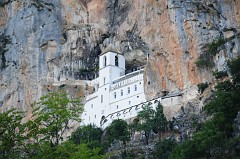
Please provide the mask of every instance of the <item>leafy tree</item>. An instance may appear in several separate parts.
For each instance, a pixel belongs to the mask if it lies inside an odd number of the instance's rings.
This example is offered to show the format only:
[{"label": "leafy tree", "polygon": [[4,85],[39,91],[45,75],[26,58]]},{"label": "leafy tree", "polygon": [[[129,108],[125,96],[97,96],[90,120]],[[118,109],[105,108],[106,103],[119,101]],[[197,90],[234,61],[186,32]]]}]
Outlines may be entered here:
[{"label": "leafy tree", "polygon": [[77,145],[70,141],[66,141],[61,144],[56,146],[57,147],[52,147],[48,144],[47,146],[46,144],[45,150],[41,153],[37,154],[37,155],[32,157],[31,159],[102,159],[106,157],[104,155],[100,155],[100,148],[90,148],[85,144],[83,144]]},{"label": "leafy tree", "polygon": [[[101,139],[102,133],[103,133],[101,129],[102,128],[99,128],[94,125],[86,125],[88,126],[83,126],[76,129],[77,130],[73,132],[70,139],[76,144],[79,144],[84,143],[90,145],[90,144],[94,146],[94,147],[99,146]],[[92,144],[96,144],[95,146]]]},{"label": "leafy tree", "polygon": [[108,135],[110,140],[115,140],[122,141],[124,146],[126,146],[126,142],[130,140],[130,134],[128,130],[128,126],[127,122],[121,119],[116,119],[118,120],[114,120],[111,124],[111,125],[106,128],[107,132]]},{"label": "leafy tree", "polygon": [[133,122],[128,125],[128,129],[131,137],[133,140],[136,130],[137,132],[138,124],[137,126],[138,122],[138,119],[137,118],[133,120]]},{"label": "leafy tree", "polygon": [[168,122],[165,115],[164,116],[163,107],[160,102],[159,102],[156,108],[156,111],[154,117],[154,127],[158,133],[159,136],[159,140],[161,140],[162,136],[162,132],[163,134],[164,130],[165,132],[168,126]]},{"label": "leafy tree", "polygon": [[149,138],[150,134],[154,127],[154,116],[155,112],[150,105],[145,105],[143,108],[143,110],[137,113],[139,114],[137,116],[139,120],[138,126],[138,130],[143,131],[144,133],[146,144],[148,145]]},{"label": "leafy tree", "polygon": [[0,114],[0,158],[8,159],[13,158],[19,158],[19,154],[22,150],[22,145],[24,141],[24,131],[25,129],[23,125],[21,122],[23,118],[23,113],[15,110],[16,109],[12,109],[5,112],[1,113]]},{"label": "leafy tree", "polygon": [[155,148],[154,157],[160,159],[167,159],[169,155],[175,146],[176,146],[176,142],[172,140],[168,139],[162,141],[159,141],[157,144],[156,142]]},{"label": "leafy tree", "polygon": [[83,109],[79,99],[69,98],[66,93],[62,92],[51,92],[45,96],[41,97],[39,102],[34,104],[33,109],[34,107],[33,116],[33,120],[29,122],[30,127],[29,134],[35,135],[35,138],[40,138],[41,140],[39,141],[45,141],[51,144],[53,147],[58,145],[63,139],[63,135],[69,128],[69,124],[74,121],[80,122],[80,115]]}]

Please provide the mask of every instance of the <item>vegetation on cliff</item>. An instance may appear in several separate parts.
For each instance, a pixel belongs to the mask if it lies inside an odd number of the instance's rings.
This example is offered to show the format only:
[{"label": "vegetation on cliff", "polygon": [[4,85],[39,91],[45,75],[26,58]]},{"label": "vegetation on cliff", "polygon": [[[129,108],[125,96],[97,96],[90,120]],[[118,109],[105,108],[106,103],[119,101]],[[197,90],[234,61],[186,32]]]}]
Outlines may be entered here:
[{"label": "vegetation on cliff", "polygon": [[226,80],[217,84],[216,89],[214,93],[215,96],[213,100],[204,107],[205,112],[208,114],[209,118],[204,124],[202,128],[194,134],[191,138],[180,144],[174,149],[169,158],[173,159],[212,158],[238,158],[240,155],[240,136],[236,133],[237,127],[235,121],[236,117],[240,110],[240,105],[239,101],[240,97],[240,56],[236,59],[228,63],[229,70],[232,76],[231,80]]}]

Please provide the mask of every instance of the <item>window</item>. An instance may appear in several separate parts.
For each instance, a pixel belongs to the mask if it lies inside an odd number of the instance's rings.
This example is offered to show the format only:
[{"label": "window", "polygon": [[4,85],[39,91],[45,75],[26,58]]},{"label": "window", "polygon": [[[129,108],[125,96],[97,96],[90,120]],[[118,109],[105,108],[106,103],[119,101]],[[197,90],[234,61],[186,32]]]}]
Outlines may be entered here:
[{"label": "window", "polygon": [[93,104],[91,104],[91,108],[93,108]]},{"label": "window", "polygon": [[95,117],[96,119],[96,114]]},{"label": "window", "polygon": [[103,62],[104,62],[103,66],[106,66],[107,64],[107,59],[105,55],[103,58]]},{"label": "window", "polygon": [[129,105],[131,105],[131,101],[129,101]]},{"label": "window", "polygon": [[103,95],[101,95],[101,103],[103,103]]},{"label": "window", "polygon": [[128,94],[130,94],[130,87],[128,87]]},{"label": "window", "polygon": [[114,97],[116,100],[116,92],[114,92]]},{"label": "window", "polygon": [[134,86],[135,91],[137,91],[137,85]]},{"label": "window", "polygon": [[116,54],[115,59],[115,66],[118,66],[118,56]]},{"label": "window", "polygon": [[121,90],[121,96],[123,96],[123,90]]},{"label": "window", "polygon": [[106,80],[105,76],[103,79],[103,84],[105,84]]},{"label": "window", "polygon": [[118,105],[116,107],[118,110]]}]

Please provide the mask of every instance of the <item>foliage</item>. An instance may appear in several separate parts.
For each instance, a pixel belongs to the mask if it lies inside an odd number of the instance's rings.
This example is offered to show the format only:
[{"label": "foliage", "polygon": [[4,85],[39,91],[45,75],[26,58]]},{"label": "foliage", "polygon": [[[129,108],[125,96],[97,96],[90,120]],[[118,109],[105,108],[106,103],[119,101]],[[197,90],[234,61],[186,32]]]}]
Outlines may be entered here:
[{"label": "foliage", "polygon": [[202,69],[206,67],[208,68],[212,68],[214,65],[212,61],[212,57],[208,57],[200,56],[195,62],[195,63],[198,68],[202,68]]},{"label": "foliage", "polygon": [[[80,121],[80,120],[79,116],[82,111],[82,107],[79,100],[77,99],[72,98],[68,98],[66,93],[62,92],[51,92],[48,94],[40,98],[40,102],[34,104],[33,118],[34,120],[29,123],[31,126],[30,133],[35,133],[36,137],[48,142],[52,145],[50,146],[55,146],[59,144],[63,139],[63,135],[69,128],[69,123],[75,121]],[[38,130],[38,132],[35,131]]]},{"label": "foliage", "polygon": [[12,109],[10,110],[9,110],[0,114],[0,158],[8,159],[13,158],[18,158],[18,153],[21,151],[23,142],[24,140],[24,126],[21,122],[23,118],[23,113],[15,110],[16,109]]},{"label": "foliage", "polygon": [[130,134],[131,138],[133,138],[135,134],[136,130],[137,132],[137,128],[138,124],[137,126],[138,119],[134,119],[136,120],[132,120],[134,121],[128,125],[128,130]]},{"label": "foliage", "polygon": [[170,139],[165,139],[167,140],[159,141],[157,144],[156,142],[155,149],[154,157],[160,159],[167,159],[170,153],[174,148],[176,146],[176,142]]},{"label": "foliage", "polygon": [[101,139],[102,134],[102,130],[94,125],[86,125],[88,126],[83,126],[76,129],[77,130],[73,132],[71,136],[70,140],[74,142],[72,143],[78,144],[83,144],[81,143],[90,144],[96,143],[98,147],[99,146]]},{"label": "foliage", "polygon": [[111,140],[115,140],[122,141],[125,146],[126,144],[126,142],[130,140],[130,134],[128,130],[128,126],[127,122],[121,119],[116,119],[118,120],[114,120],[111,124],[111,125],[106,128],[107,132],[108,136],[109,134],[109,139]]},{"label": "foliage", "polygon": [[212,60],[213,56],[215,56],[216,55],[219,48],[221,46],[226,43],[226,40],[221,37],[218,37],[218,38],[207,45],[207,46],[209,53],[204,55],[201,55],[195,62],[195,63],[198,68],[203,68],[201,69],[208,67],[206,68],[211,68],[215,65],[214,64]]},{"label": "foliage", "polygon": [[139,120],[138,126],[138,130],[143,131],[144,133],[146,143],[148,146],[149,135],[150,137],[150,132],[153,130],[154,126],[154,116],[155,112],[150,105],[145,105],[143,108],[143,110],[137,113],[139,114],[137,116]]},{"label": "foliage", "polygon": [[198,87],[198,92],[202,94],[204,91],[209,85],[207,82],[205,83],[201,83],[197,85]]},{"label": "foliage", "polygon": [[67,141],[55,147],[49,147],[49,145],[47,144],[44,151],[41,153],[31,158],[34,159],[101,159],[105,158],[104,156],[99,154],[100,152],[100,148],[90,148],[85,144],[76,145],[70,141]]},{"label": "foliage", "polygon": [[234,136],[235,126],[234,121],[237,115],[240,110],[240,101],[239,103],[240,95],[240,86],[239,88],[240,80],[240,57],[228,63],[229,69],[232,75],[232,80],[221,82],[216,86],[215,98],[203,108],[210,117],[204,124],[201,130],[195,133],[192,138],[177,146],[173,151],[169,158],[176,159],[207,158],[217,158],[221,159],[228,158],[238,158],[240,150],[239,146],[240,142],[239,136]]},{"label": "foliage", "polygon": [[[67,97],[66,93],[60,92],[52,92],[47,95],[42,97],[38,103],[35,103],[34,108],[33,115],[30,121],[26,123],[21,123],[23,117],[23,113],[15,110],[10,110],[6,112],[0,114],[0,158],[13,159],[11,158],[20,159],[66,159],[66,158],[73,159],[102,159],[106,157],[100,154],[101,149],[99,146],[99,142],[102,130],[93,126],[86,126],[83,132],[91,135],[81,136],[83,138],[79,141],[90,142],[96,139],[98,140],[98,146],[95,145],[93,149],[91,144],[88,145],[84,144],[75,144],[71,141],[67,141],[59,144],[63,137],[63,133],[68,129],[70,121],[79,121],[79,114],[83,110],[78,100]],[[88,130],[91,130],[91,132],[87,133]]]},{"label": "foliage", "polygon": [[239,85],[240,77],[240,58],[239,56],[236,60],[230,61],[229,60],[228,65],[230,69],[234,83],[234,84],[238,83]]},{"label": "foliage", "polygon": [[225,71],[215,71],[217,72],[213,72],[213,76],[217,79],[218,79],[228,76],[227,72]]},{"label": "foliage", "polygon": [[163,107],[160,102],[159,102],[156,108],[156,111],[153,119],[154,121],[154,129],[156,129],[159,135],[159,139],[161,140],[162,132],[166,131],[166,130],[168,126],[168,122],[165,115],[164,115],[163,111]]},{"label": "foliage", "polygon": [[216,38],[215,40],[208,44],[208,49],[210,54],[214,56],[215,56],[217,52],[219,47],[226,43],[225,39],[221,37]]},{"label": "foliage", "polygon": [[8,51],[8,47],[7,47],[10,43],[11,45],[12,40],[11,42],[10,36],[6,36],[5,34],[1,34],[0,37],[1,37],[0,40],[0,55],[1,63],[0,68],[1,70],[7,67],[6,62],[7,62],[5,53]]}]

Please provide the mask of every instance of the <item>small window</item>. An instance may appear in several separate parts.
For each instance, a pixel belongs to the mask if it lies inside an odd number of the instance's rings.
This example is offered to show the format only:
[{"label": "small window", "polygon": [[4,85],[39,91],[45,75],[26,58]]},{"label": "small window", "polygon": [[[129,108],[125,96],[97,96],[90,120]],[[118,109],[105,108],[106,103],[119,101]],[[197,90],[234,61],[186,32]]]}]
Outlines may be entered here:
[{"label": "small window", "polygon": [[93,104],[91,104],[91,108],[93,108]]},{"label": "small window", "polygon": [[134,86],[135,91],[137,91],[137,85]]},{"label": "small window", "polygon": [[106,83],[106,77],[104,77],[103,82],[105,86]]},{"label": "small window", "polygon": [[139,98],[139,96],[136,97]]},{"label": "small window", "polygon": [[105,55],[103,58],[104,65],[102,66],[106,66],[107,64],[107,59]]},{"label": "small window", "polygon": [[131,101],[129,101],[129,105],[131,105]]},{"label": "small window", "polygon": [[103,103],[103,95],[101,95],[101,103]]},{"label": "small window", "polygon": [[96,116],[95,114],[95,118],[96,120]]},{"label": "small window", "polygon": [[118,56],[116,54],[115,59],[115,66],[118,66]]},{"label": "small window", "polygon": [[121,90],[121,96],[123,96],[123,90]]},{"label": "small window", "polygon": [[115,91],[114,93],[114,97],[116,100],[116,96],[117,96]]},{"label": "small window", "polygon": [[130,94],[130,87],[128,87],[128,94]]},{"label": "small window", "polygon": [[118,105],[116,107],[118,110]]}]

